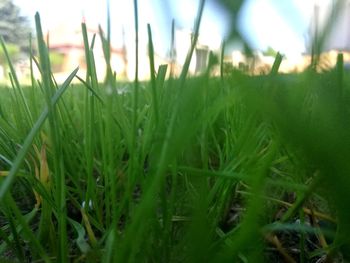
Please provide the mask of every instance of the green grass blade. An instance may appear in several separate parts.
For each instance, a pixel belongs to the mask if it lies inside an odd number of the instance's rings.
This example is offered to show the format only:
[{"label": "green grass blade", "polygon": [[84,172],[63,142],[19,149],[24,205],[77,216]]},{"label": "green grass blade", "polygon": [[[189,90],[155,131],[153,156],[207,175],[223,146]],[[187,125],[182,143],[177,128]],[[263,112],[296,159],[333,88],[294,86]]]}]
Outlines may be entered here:
[{"label": "green grass blade", "polygon": [[170,78],[173,78],[174,76],[175,67],[176,59],[176,51],[175,34],[175,21],[176,20],[172,19],[171,34],[170,52]]},{"label": "green grass blade", "polygon": [[66,187],[64,169],[62,151],[62,144],[60,138],[60,129],[58,113],[55,106],[51,102],[51,98],[53,97],[55,90],[55,86],[52,79],[52,74],[48,50],[44,40],[39,13],[36,13],[35,18],[39,56],[39,60],[42,71],[42,79],[47,108],[48,108],[49,136],[52,141],[53,155],[53,162],[55,177],[54,183],[56,188],[55,195],[55,199],[57,204],[58,210],[59,243],[59,250],[58,261],[67,262],[67,249],[67,233],[66,224],[67,226],[66,218],[67,214],[66,207]]},{"label": "green grass blade", "polygon": [[275,75],[277,74],[279,69],[282,62],[283,56],[279,53],[278,52],[276,56],[270,72],[270,75]]},{"label": "green grass blade", "polygon": [[85,160],[86,178],[82,178],[86,181],[86,193],[84,197],[85,204],[91,203],[96,204],[95,185],[95,181],[93,177],[93,165],[94,167],[93,158],[93,149],[95,145],[94,131],[95,127],[95,108],[95,96],[92,96],[93,93],[89,90],[94,90],[97,92],[99,86],[97,76],[93,48],[94,42],[95,36],[89,48],[89,44],[87,30],[85,23],[82,24],[82,29],[87,67],[87,73],[86,80],[87,86],[91,88],[86,90],[85,97],[84,127],[85,141]]},{"label": "green grass blade", "polygon": [[0,42],[6,58],[8,64],[10,68],[10,72],[12,77],[13,83],[13,87],[15,87],[18,91],[19,92],[21,101],[24,107],[25,115],[29,126],[32,126],[33,122],[31,111],[30,111],[27,100],[24,95],[23,91],[21,87],[15,70],[13,64],[11,60],[4,41],[3,37],[0,37]]},{"label": "green grass blade", "polygon": [[160,101],[162,101],[164,97],[164,90],[166,74],[167,74],[168,65],[164,64],[165,65],[160,65],[158,69],[158,72],[156,80],[156,87],[159,100]]},{"label": "green grass blade", "polygon": [[220,61],[220,75],[221,81],[223,81],[224,75],[224,64],[225,48],[225,41],[223,41],[221,45]]},{"label": "green grass blade", "polygon": [[[42,126],[47,118],[49,113],[47,107],[42,113],[37,121],[29,133],[24,142],[14,161],[10,171],[8,175],[2,183],[0,187],[0,200],[3,200],[4,196],[8,193],[12,184],[13,183],[17,173],[19,170],[25,157],[29,150],[36,135],[39,133]],[[66,90],[78,71],[78,67],[77,69],[73,71],[62,85],[57,91],[51,100],[51,106],[53,107]]]},{"label": "green grass blade", "polygon": [[186,57],[180,76],[180,86],[184,84],[188,72],[195,47],[196,47],[199,35],[200,25],[204,9],[205,4],[205,0],[201,0],[199,4],[198,12],[197,14],[195,23],[194,28],[193,36],[191,40],[191,45]]},{"label": "green grass blade", "polygon": [[150,68],[151,84],[153,99],[153,104],[152,102],[155,117],[156,125],[158,125],[159,119],[159,115],[158,100],[156,81],[154,59],[154,49],[153,45],[151,28],[150,24],[147,24],[148,36],[148,48]]}]

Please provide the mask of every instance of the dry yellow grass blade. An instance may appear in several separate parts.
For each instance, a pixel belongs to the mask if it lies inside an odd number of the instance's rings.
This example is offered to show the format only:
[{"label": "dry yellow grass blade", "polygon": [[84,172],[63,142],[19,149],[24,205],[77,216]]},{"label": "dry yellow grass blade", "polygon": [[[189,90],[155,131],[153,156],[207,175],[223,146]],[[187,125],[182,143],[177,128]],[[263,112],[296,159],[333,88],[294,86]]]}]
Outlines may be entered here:
[{"label": "dry yellow grass blade", "polygon": [[[46,148],[47,148],[45,140],[45,137],[42,137],[44,141],[40,151],[39,150],[34,144],[34,150],[39,160],[39,168],[36,162],[34,160],[35,175],[38,180],[42,183],[44,187],[48,190],[50,189],[50,171],[47,160]],[[35,208],[39,208],[42,202],[42,198],[39,193],[38,193],[34,190],[33,189],[36,201]]]},{"label": "dry yellow grass blade", "polygon": [[[40,195],[33,189],[33,190],[35,197],[36,201],[35,206],[35,208],[39,208],[42,202],[42,199]],[[38,178],[40,178],[39,172],[39,169],[36,163],[34,163],[35,169],[35,174],[36,178],[40,179]]]},{"label": "dry yellow grass blade", "polygon": [[265,234],[265,239],[276,247],[277,251],[282,255],[285,261],[285,262],[292,263],[296,263],[296,262],[288,253],[286,249],[285,249],[276,235],[267,234],[266,236]]},{"label": "dry yellow grass blade", "polygon": [[84,208],[82,208],[81,211],[82,217],[85,227],[86,230],[90,241],[92,246],[95,247],[97,244],[97,240],[92,229],[91,225],[89,221],[89,219],[86,213]]},{"label": "dry yellow grass blade", "polygon": [[49,188],[49,167],[47,161],[46,149],[46,145],[45,142],[42,146],[40,154],[40,178],[39,178],[42,184],[47,188]]}]

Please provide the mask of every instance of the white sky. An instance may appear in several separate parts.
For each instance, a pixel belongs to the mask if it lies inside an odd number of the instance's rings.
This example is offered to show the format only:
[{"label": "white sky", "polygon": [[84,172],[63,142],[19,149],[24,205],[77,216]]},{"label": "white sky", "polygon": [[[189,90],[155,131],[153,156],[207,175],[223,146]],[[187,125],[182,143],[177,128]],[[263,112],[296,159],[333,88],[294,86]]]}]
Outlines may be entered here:
[{"label": "white sky", "polygon": [[263,50],[270,46],[274,49],[283,53],[291,57],[300,56],[301,53],[306,51],[306,46],[309,45],[308,40],[312,29],[310,27],[314,20],[314,8],[316,3],[319,7],[319,22],[322,24],[326,19],[331,9],[332,0],[247,0],[242,10],[240,22],[240,26],[245,36],[253,46],[258,49]]},{"label": "white sky", "polygon": [[[246,0],[239,18],[239,25],[241,30],[253,47],[262,50],[269,46],[287,55],[296,55],[305,51],[305,37],[308,31],[313,12],[314,3],[316,2],[322,7],[326,7],[332,0]],[[36,11],[39,11],[44,30],[48,30],[61,24],[66,24],[78,27],[84,14],[88,24],[96,27],[100,23],[103,27],[106,23],[106,5],[105,0],[16,0],[14,2],[20,7],[25,15],[33,18]],[[156,50],[161,54],[165,53],[170,41],[170,32],[171,18],[175,17],[178,26],[185,28],[192,28],[199,0],[139,0],[139,6],[141,42],[147,43],[146,24],[151,23]],[[203,41],[213,47],[219,47],[223,36],[228,33],[228,14],[222,7],[209,0],[207,3],[201,26],[201,33]],[[134,37],[133,29],[134,25],[133,0],[111,0],[112,39],[117,45],[121,44],[120,34],[123,26],[125,29],[127,42],[133,43]],[[328,8],[320,8],[324,11]]]},{"label": "white sky", "polygon": [[[21,8],[24,14],[33,19],[36,11],[39,11],[44,31],[49,30],[64,23],[76,28],[79,27],[84,15],[89,26],[96,28],[99,23],[104,27],[106,23],[106,0],[101,0],[15,0],[14,2]],[[165,53],[170,41],[171,21],[173,15],[182,27],[192,27],[198,3],[198,1],[185,0],[169,1],[168,5],[164,4],[167,1],[157,0],[138,0],[139,10],[139,18],[140,42],[147,43],[147,34],[146,27],[147,23],[151,23],[153,34],[155,47],[159,49],[158,52]],[[134,13],[132,0],[110,0],[112,29],[112,40],[115,44],[120,46],[122,42],[121,37],[122,28],[124,27],[127,41],[132,45],[134,40]],[[218,23],[212,12],[207,12],[212,8],[208,7],[202,24],[209,32],[203,33],[209,45],[219,47],[221,42],[220,37],[225,34],[225,24],[222,20]]]}]

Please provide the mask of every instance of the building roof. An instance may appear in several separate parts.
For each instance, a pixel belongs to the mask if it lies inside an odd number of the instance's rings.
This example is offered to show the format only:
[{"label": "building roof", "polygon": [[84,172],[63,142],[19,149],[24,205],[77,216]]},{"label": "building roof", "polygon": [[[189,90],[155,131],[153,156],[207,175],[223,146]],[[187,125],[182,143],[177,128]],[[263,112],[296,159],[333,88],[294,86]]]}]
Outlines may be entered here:
[{"label": "building roof", "polygon": [[[62,52],[66,52],[73,49],[84,50],[83,36],[81,28],[69,28],[64,25],[62,25],[55,28],[48,32],[47,37],[48,35],[49,48],[51,49],[58,50]],[[99,31],[97,29],[89,28],[87,30],[89,38],[91,40],[94,34],[98,35]],[[115,54],[123,54],[124,52],[123,48],[111,47],[111,52]],[[102,45],[100,40],[95,41],[96,50],[102,50]]]}]

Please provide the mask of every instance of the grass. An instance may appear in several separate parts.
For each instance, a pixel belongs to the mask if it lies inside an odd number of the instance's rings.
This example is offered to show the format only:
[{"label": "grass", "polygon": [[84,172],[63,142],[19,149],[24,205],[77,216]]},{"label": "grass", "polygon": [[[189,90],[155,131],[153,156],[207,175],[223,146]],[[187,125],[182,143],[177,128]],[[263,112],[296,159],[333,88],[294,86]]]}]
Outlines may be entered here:
[{"label": "grass", "polygon": [[[179,78],[166,79],[167,65],[155,70],[151,27],[148,25],[151,82],[139,82],[136,68],[135,81],[126,84],[131,92],[123,92],[109,63],[110,22],[106,34],[99,29],[107,65],[106,79],[97,80],[94,59],[94,39],[87,38],[86,25],[82,24],[87,70],[86,78],[80,77],[78,69],[73,71],[62,85],[57,85],[51,73],[48,51],[42,35],[39,14],[36,15],[36,23],[39,60],[31,54],[31,63],[38,66],[42,76],[41,80],[32,79],[32,87],[23,87],[19,82],[8,55],[12,88],[0,88],[0,262],[267,262],[315,262],[324,257],[327,262],[349,260],[350,232],[349,221],[350,157],[349,92],[350,81],[344,72],[342,55],[338,55],[338,62],[334,69],[319,74],[311,69],[300,74],[282,75],[277,72],[283,57],[278,55],[269,75],[251,77],[237,71],[223,72],[223,64],[220,78],[210,76],[210,69],[198,77],[188,77],[188,68],[197,39],[205,1],[201,1],[196,21],[192,45]],[[135,29],[138,33],[137,1],[135,1]],[[80,78],[81,84],[70,84],[74,77]]]}]

